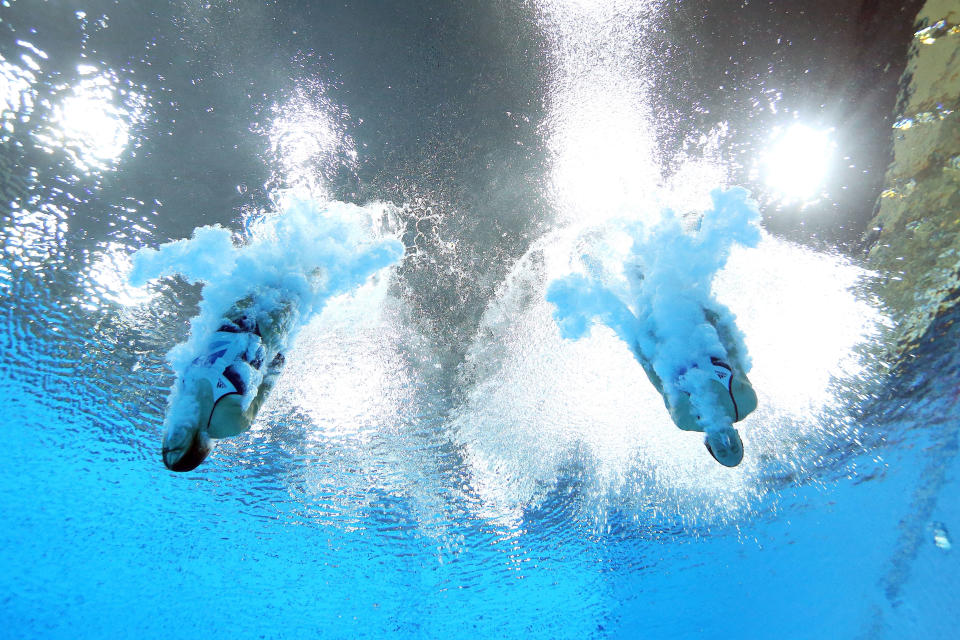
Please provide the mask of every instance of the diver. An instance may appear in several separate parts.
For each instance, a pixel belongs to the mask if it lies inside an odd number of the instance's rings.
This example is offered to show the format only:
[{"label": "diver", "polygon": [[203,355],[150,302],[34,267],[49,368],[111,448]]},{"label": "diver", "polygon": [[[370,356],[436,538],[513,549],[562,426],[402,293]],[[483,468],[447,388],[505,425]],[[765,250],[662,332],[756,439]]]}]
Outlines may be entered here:
[{"label": "diver", "polygon": [[297,312],[293,300],[276,300],[274,296],[250,295],[234,303],[224,315],[221,324],[204,342],[203,354],[190,362],[177,381],[177,388],[167,412],[166,428],[162,445],[162,457],[167,469],[180,472],[191,471],[201,464],[214,448],[214,440],[235,436],[248,430],[273,387],[285,363],[283,351]]},{"label": "diver", "polygon": [[745,373],[751,368],[743,347],[742,336],[730,313],[718,304],[712,309],[709,304],[690,301],[685,310],[696,318],[695,327],[678,331],[675,327],[663,328],[674,335],[668,340],[652,319],[649,306],[638,316],[612,291],[594,279],[575,275],[554,281],[549,288],[546,298],[556,306],[554,316],[564,337],[577,339],[588,331],[594,319],[598,319],[612,329],[628,345],[650,381],[662,397],[671,419],[682,430],[705,433],[705,446],[711,456],[722,465],[735,468],[744,456],[742,441],[734,425],[756,409],[758,404],[757,396]]},{"label": "diver", "polygon": [[733,468],[743,460],[743,444],[734,425],[757,408],[758,398],[746,376],[751,365],[743,335],[729,309],[713,298],[713,277],[726,265],[733,246],[754,247],[761,241],[760,212],[744,188],[712,189],[710,205],[689,224],[667,208],[653,225],[630,219],[615,222],[617,236],[633,241],[625,252],[612,246],[612,237],[582,235],[578,250],[583,271],[555,279],[548,287],[546,297],[555,307],[553,316],[564,339],[581,339],[597,321],[612,329],[629,347],[662,398],[672,420],[682,430],[704,432],[707,451],[719,464]]},{"label": "diver", "polygon": [[[722,320],[723,315],[704,309],[707,320],[716,331],[720,341],[727,353],[725,357],[710,356],[705,384],[699,385],[707,397],[694,398],[673,379],[670,392],[666,389],[662,379],[655,371],[650,358],[643,354],[639,344],[634,344],[632,352],[653,385],[661,395],[672,421],[682,430],[706,433],[704,443],[708,452],[717,462],[727,467],[735,467],[742,461],[744,453],[742,441],[734,424],[742,420],[758,407],[758,398],[745,373],[746,367],[731,331],[736,329]],[[675,377],[686,375],[688,371],[678,370]],[[691,369],[701,368],[696,364],[690,364]],[[707,417],[705,408],[714,415]]]}]

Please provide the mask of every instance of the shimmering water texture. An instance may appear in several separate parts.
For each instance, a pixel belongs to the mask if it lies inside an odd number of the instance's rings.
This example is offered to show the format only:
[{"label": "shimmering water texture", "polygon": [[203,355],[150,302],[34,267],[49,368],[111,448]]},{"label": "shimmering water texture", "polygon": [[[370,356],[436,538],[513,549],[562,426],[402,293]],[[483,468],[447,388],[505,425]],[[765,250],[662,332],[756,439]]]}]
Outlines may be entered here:
[{"label": "shimmering water texture", "polygon": [[[272,351],[282,354],[290,350],[299,331],[323,310],[330,298],[349,293],[396,262],[403,256],[403,246],[397,238],[388,236],[392,225],[391,208],[385,205],[358,206],[337,202],[318,202],[303,196],[284,194],[278,197],[278,208],[248,225],[248,235],[235,245],[231,230],[216,226],[198,228],[190,239],[163,244],[159,249],[142,249],[133,258],[130,282],[135,287],[162,276],[179,275],[190,283],[202,283],[203,291],[199,314],[191,321],[190,338],[171,349],[168,358],[177,378],[171,394],[164,424],[168,431],[199,422],[195,415],[199,410],[190,379],[198,370],[190,365],[208,354],[212,334],[231,318],[228,311],[240,300],[251,299],[248,311],[252,317],[281,313],[288,317]],[[260,368],[243,367],[244,409],[250,406],[263,380]]]}]

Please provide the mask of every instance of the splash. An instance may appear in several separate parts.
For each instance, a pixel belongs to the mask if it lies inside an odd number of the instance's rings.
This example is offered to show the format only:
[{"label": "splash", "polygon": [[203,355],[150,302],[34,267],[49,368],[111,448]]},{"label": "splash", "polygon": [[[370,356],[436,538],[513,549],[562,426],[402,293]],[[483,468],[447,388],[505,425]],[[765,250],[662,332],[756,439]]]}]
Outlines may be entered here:
[{"label": "splash", "polygon": [[[150,280],[168,275],[181,275],[187,282],[203,284],[203,295],[197,316],[192,319],[190,337],[169,352],[168,359],[179,379],[223,320],[224,314],[234,302],[252,295],[261,311],[269,312],[274,305],[293,303],[296,310],[294,326],[283,339],[282,351],[290,348],[301,328],[322,311],[332,298],[351,292],[399,261],[405,251],[396,236],[391,206],[382,204],[371,204],[363,207],[340,202],[322,202],[287,193],[279,199],[277,210],[250,224],[245,241],[236,244],[229,230],[219,226],[198,227],[191,238],[167,243],[156,249],[142,249],[134,254],[129,281],[134,286],[141,286]],[[177,384],[170,398],[170,407],[190,405],[177,402]],[[168,423],[177,416],[167,415]]]},{"label": "splash", "polygon": [[[777,489],[785,482],[813,482],[835,463],[834,452],[855,448],[871,437],[849,413],[857,399],[871,396],[884,377],[883,365],[873,354],[890,322],[877,301],[865,295],[864,282],[876,276],[842,255],[821,252],[771,236],[747,223],[753,216],[744,200],[734,211],[710,213],[717,223],[734,227],[725,231],[689,222],[683,239],[677,220],[646,226],[651,235],[640,237],[654,253],[643,252],[650,286],[650,265],[674,264],[699,283],[685,302],[715,301],[713,310],[730,308],[743,335],[731,343],[749,345],[740,351],[760,400],[758,408],[738,425],[748,454],[736,470],[720,466],[706,455],[701,439],[675,427],[660,397],[618,332],[637,330],[638,320],[623,299],[635,304],[627,279],[635,240],[621,220],[561,228],[539,239],[513,267],[486,311],[458,376],[464,399],[452,414],[448,432],[467,468],[465,483],[480,515],[521,526],[525,514],[572,490],[577,496],[570,506],[576,520],[601,531],[610,514],[633,518],[656,535],[675,537],[678,525],[691,532],[727,526],[778,507]],[[574,277],[602,283],[594,309],[610,311],[607,318],[586,314],[580,340],[565,339],[553,316],[558,310],[546,297],[551,284]],[[706,252],[695,261],[672,253],[677,248],[655,245],[668,228],[679,246]],[[726,239],[727,255],[720,244],[704,243],[703,233]],[[744,242],[731,240],[734,229],[745,233]],[[644,208],[657,207],[660,199],[647,198]]]},{"label": "splash", "polygon": [[704,418],[708,431],[726,426],[714,406],[700,400],[711,397],[707,387],[712,381],[711,356],[731,363],[744,374],[750,370],[750,363],[743,337],[730,310],[713,298],[711,285],[716,273],[724,267],[733,245],[755,246],[760,242],[759,213],[744,189],[734,188],[726,191],[714,190],[712,194],[713,207],[705,212],[695,233],[685,231],[681,220],[668,209],[659,223],[649,230],[638,222],[626,223],[624,230],[633,243],[621,264],[602,264],[597,256],[583,255],[587,274],[574,274],[555,280],[548,289],[547,299],[557,307],[554,316],[564,338],[579,339],[589,332],[592,324],[598,320],[610,328],[649,363],[664,385],[664,392],[673,404],[685,393]]}]

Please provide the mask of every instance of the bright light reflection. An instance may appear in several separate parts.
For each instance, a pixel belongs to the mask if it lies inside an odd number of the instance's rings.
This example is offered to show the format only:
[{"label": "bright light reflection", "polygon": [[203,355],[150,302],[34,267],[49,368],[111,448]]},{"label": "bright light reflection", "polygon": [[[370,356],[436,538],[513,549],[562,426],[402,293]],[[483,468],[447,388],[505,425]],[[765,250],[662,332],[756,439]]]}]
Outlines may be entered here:
[{"label": "bright light reflection", "polygon": [[126,146],[129,140],[128,127],[122,116],[126,115],[114,105],[116,98],[114,90],[110,82],[101,76],[90,83],[82,82],[74,90],[72,95],[66,98],[54,111],[53,123],[59,126],[60,134],[65,145],[74,149],[79,166],[89,168],[102,166],[119,155]]},{"label": "bright light reflection", "polygon": [[7,142],[14,131],[16,119],[20,116],[28,114],[32,111],[34,104],[34,91],[32,87],[36,82],[36,76],[30,71],[7,61],[0,53],[0,117],[3,129],[0,133],[0,142]]},{"label": "bright light reflection", "polygon": [[763,177],[767,185],[778,199],[785,202],[806,202],[816,198],[826,176],[835,145],[832,139],[832,129],[823,130],[797,124],[785,130],[774,132],[761,161]]},{"label": "bright light reflection", "polygon": [[116,88],[117,78],[110,73],[93,74],[90,65],[81,65],[77,72],[85,76],[70,88],[70,92],[56,105],[52,106],[52,114],[46,127],[35,134],[38,142],[47,150],[62,149],[81,171],[89,172],[109,170],[114,167],[115,162],[130,143],[130,126],[142,117],[144,101],[141,96],[133,92]]},{"label": "bright light reflection", "polygon": [[307,86],[299,88],[295,94],[282,105],[273,105],[274,116],[267,132],[271,148],[271,155],[279,170],[278,180],[283,186],[302,188],[319,197],[326,195],[326,180],[342,165],[352,165],[356,160],[357,154],[353,141],[346,133],[344,122],[345,115],[323,95],[323,86]]},{"label": "bright light reflection", "polygon": [[654,159],[655,146],[651,129],[646,126],[640,105],[624,92],[624,88],[615,86],[603,87],[592,86],[578,89],[568,88],[571,93],[562,96],[555,107],[554,131],[548,143],[553,153],[553,190],[559,206],[570,218],[595,222],[625,213],[625,207],[646,195],[656,186],[659,176]]},{"label": "bright light reflection", "polygon": [[0,237],[3,241],[3,250],[12,260],[16,266],[29,266],[34,267],[53,260],[62,249],[64,238],[68,230],[68,215],[65,209],[49,203],[43,203],[36,209],[15,208],[11,213],[13,224],[6,228]]},{"label": "bright light reflection", "polygon": [[93,95],[78,94],[67,98],[57,112],[56,120],[60,125],[64,137],[84,147],[86,154],[94,160],[105,161],[117,157],[127,144],[129,139],[127,128],[121,119],[112,110],[112,95],[97,90]]},{"label": "bright light reflection", "polygon": [[130,248],[120,243],[107,243],[100,255],[90,268],[87,274],[90,285],[91,293],[122,306],[130,306],[145,303],[156,295],[146,287],[133,287],[128,282],[128,278],[132,265],[130,254]]},{"label": "bright light reflection", "polygon": [[367,439],[387,425],[394,424],[405,394],[404,376],[399,364],[384,347],[382,337],[391,333],[383,321],[382,306],[386,298],[390,279],[380,277],[367,283],[352,294],[331,299],[321,316],[305,328],[296,339],[296,348],[288,354],[288,363],[277,387],[275,399],[285,405],[287,413],[299,410],[311,416],[314,426],[310,440],[317,442],[336,437]]}]

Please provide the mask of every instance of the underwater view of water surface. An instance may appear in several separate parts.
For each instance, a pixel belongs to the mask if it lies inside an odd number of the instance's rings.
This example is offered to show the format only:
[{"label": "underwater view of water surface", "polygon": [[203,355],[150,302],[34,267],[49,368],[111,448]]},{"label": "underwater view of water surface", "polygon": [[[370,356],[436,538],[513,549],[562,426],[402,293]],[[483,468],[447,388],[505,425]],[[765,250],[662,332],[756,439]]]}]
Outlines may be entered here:
[{"label": "underwater view of water surface", "polygon": [[960,4],[953,0],[807,2],[647,0],[342,0],[3,0],[0,4],[0,409],[5,454],[0,486],[0,638],[851,638],[956,638],[960,563],[953,537],[960,527],[960,75]]}]

